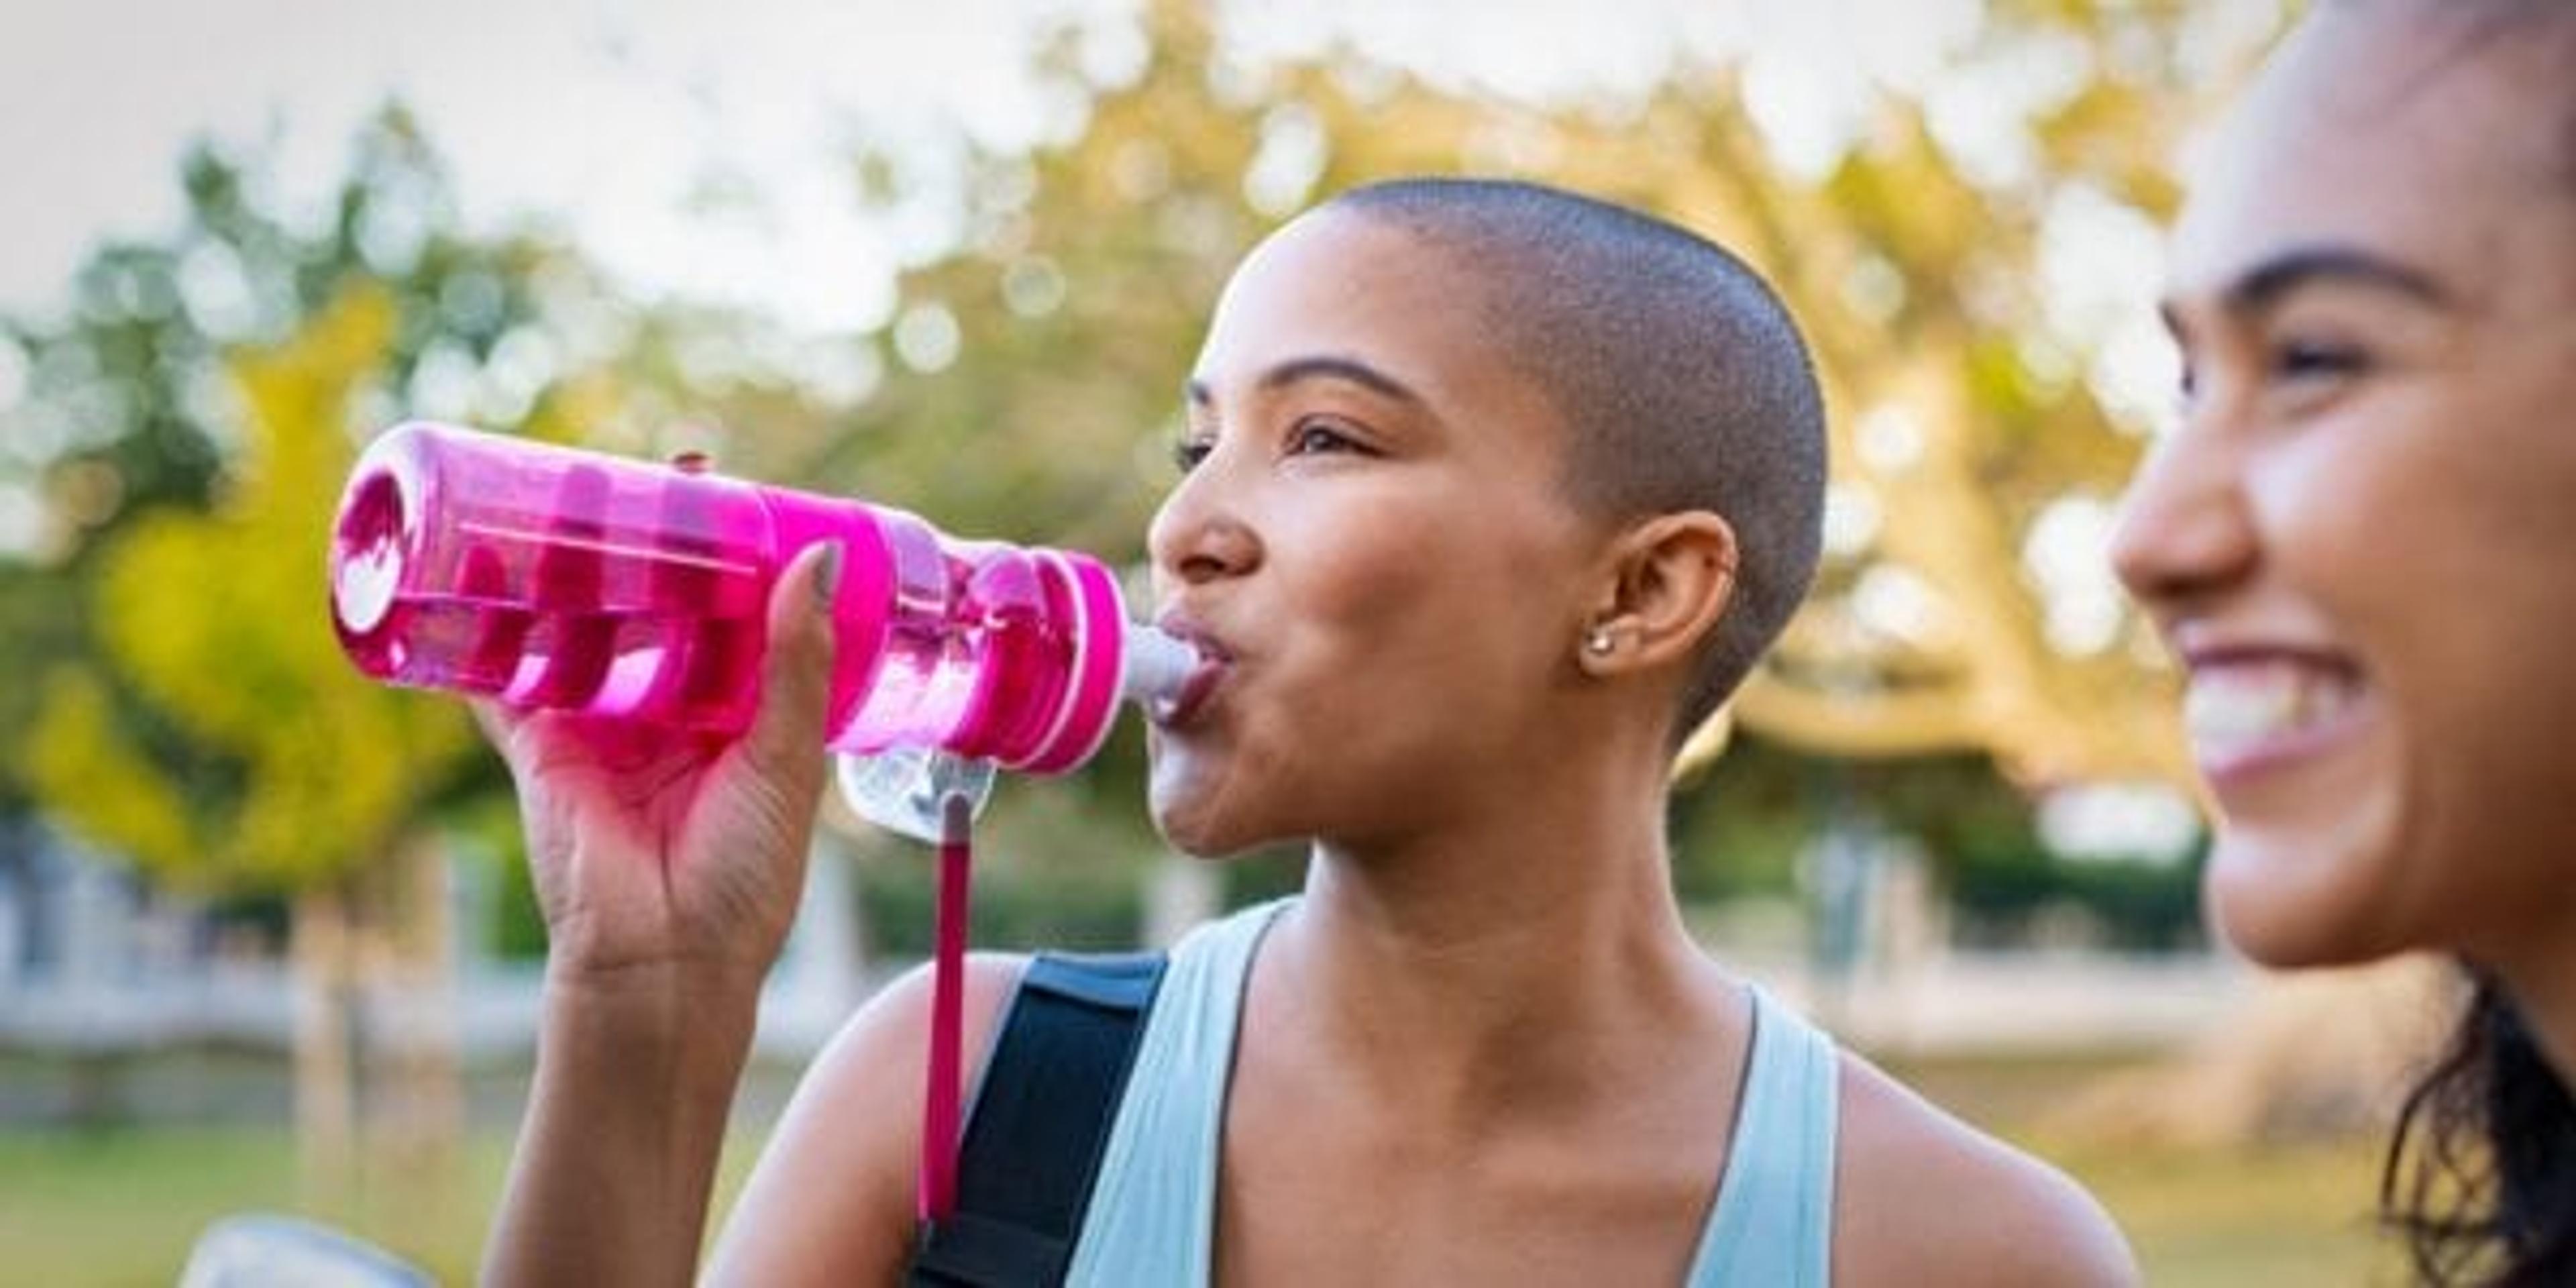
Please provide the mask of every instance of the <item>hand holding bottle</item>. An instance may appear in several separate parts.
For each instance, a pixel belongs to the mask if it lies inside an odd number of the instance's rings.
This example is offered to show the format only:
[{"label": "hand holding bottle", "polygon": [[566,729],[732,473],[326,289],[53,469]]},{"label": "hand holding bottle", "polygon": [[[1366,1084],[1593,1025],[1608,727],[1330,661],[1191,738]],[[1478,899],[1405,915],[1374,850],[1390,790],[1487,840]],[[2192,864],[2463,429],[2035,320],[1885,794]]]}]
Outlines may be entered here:
[{"label": "hand holding bottle", "polygon": [[489,698],[475,702],[477,715],[516,778],[536,892],[549,930],[549,970],[558,984],[659,987],[688,981],[753,990],[779,951],[797,907],[825,766],[822,747],[833,660],[832,599],[842,549],[827,542],[799,553],[770,590],[759,697],[749,725],[740,737],[563,711],[521,709]]}]

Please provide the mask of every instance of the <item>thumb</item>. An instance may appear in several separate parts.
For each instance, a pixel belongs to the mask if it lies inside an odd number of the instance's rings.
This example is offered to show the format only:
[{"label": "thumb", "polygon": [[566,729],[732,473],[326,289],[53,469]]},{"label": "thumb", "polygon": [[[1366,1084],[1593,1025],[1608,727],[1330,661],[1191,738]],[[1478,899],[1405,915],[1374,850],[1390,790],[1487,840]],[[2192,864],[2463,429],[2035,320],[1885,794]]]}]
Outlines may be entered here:
[{"label": "thumb", "polygon": [[510,757],[516,733],[525,720],[525,714],[491,698],[471,697],[466,703],[475,724],[487,743],[506,759]]},{"label": "thumb", "polygon": [[799,552],[773,588],[768,609],[768,644],[762,664],[761,695],[754,720],[745,736],[745,753],[766,773],[787,772],[791,766],[819,765],[832,684],[835,639],[833,609],[845,550],[841,541],[826,541]]}]

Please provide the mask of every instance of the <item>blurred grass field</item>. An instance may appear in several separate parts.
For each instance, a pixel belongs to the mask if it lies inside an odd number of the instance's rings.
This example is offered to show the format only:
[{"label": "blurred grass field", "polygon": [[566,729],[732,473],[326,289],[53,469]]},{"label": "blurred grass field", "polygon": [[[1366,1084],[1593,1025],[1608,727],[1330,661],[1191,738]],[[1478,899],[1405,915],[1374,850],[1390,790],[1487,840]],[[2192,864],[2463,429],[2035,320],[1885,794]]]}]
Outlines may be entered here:
[{"label": "blurred grass field", "polygon": [[[292,1213],[328,1222],[399,1254],[449,1284],[472,1284],[487,1224],[505,1176],[510,1138],[494,1133],[477,1133],[441,1175],[396,1175],[369,1169],[351,1191],[327,1196],[301,1195],[293,1139],[282,1130],[243,1128],[153,1128],[81,1133],[0,1133],[0,1283],[85,1288],[170,1288],[198,1235],[218,1217],[249,1211]],[[719,1201],[728,1201],[757,1151],[759,1139],[745,1134],[728,1143]]]},{"label": "blurred grass field", "polygon": [[[219,1216],[251,1210],[298,1212],[339,1225],[417,1262],[450,1284],[470,1284],[489,1214],[504,1178],[509,1140],[503,1130],[478,1129],[444,1172],[377,1164],[345,1193],[299,1196],[293,1139],[277,1128],[155,1126],[79,1131],[0,1130],[0,1282],[73,1288],[171,1285],[199,1231]],[[1963,1114],[2047,1155],[2094,1191],[2126,1230],[2154,1284],[2196,1288],[2287,1288],[2398,1283],[2397,1264],[2369,1220],[2378,1164],[2377,1143],[2361,1139],[2246,1149],[2186,1149],[2051,1142],[2039,1125],[2050,1089],[2078,1076],[2055,1065],[2029,1064],[1899,1070]],[[757,1131],[743,1131],[728,1146],[718,1202],[727,1202],[760,1146]]]}]

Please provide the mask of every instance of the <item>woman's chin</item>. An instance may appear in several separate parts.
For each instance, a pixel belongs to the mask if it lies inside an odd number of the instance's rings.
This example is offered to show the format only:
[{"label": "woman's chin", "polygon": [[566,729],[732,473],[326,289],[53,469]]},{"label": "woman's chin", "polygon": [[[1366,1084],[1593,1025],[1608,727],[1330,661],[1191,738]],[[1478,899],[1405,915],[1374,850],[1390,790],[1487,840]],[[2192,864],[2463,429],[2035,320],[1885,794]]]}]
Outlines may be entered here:
[{"label": "woman's chin", "polygon": [[1217,859],[1244,853],[1283,839],[1272,829],[1258,828],[1238,810],[1230,810],[1210,792],[1165,792],[1159,782],[1149,798],[1149,813],[1158,832],[1171,849],[1194,858]]},{"label": "woman's chin", "polygon": [[1205,841],[1185,824],[1176,824],[1157,815],[1154,825],[1168,847],[1175,852],[1193,858],[1212,858],[1216,852],[1209,849]]},{"label": "woman's chin", "polygon": [[1239,774],[1237,761],[1166,741],[1156,749],[1149,763],[1147,803],[1150,816],[1166,842],[1179,851],[1198,857],[1214,857],[1241,851],[1267,838],[1246,833],[1252,823],[1246,808],[1260,806],[1262,793],[1243,789],[1259,785]]},{"label": "woman's chin", "polygon": [[2269,968],[2291,969],[2359,964],[2404,951],[2411,946],[2389,931],[2384,909],[2375,908],[2369,896],[2377,883],[2357,858],[2264,843],[2261,839],[2222,832],[2212,851],[2204,883],[2207,916],[2216,932],[2246,957]]},{"label": "woman's chin", "polygon": [[1175,850],[1194,857],[1212,857],[1229,852],[1220,811],[1214,808],[1210,793],[1179,782],[1170,782],[1158,771],[1149,786],[1149,815],[1164,841]]}]

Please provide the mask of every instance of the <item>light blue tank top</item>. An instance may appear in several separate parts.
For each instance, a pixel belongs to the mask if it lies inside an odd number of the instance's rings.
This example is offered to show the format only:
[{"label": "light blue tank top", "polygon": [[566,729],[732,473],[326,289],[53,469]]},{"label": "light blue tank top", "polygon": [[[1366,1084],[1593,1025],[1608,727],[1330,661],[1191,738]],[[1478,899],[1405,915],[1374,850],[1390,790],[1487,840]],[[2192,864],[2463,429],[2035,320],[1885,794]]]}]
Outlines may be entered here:
[{"label": "light blue tank top", "polygon": [[[1283,901],[1252,908],[1194,931],[1175,947],[1106,1148],[1066,1283],[1077,1288],[1199,1288],[1210,1283],[1224,1105],[1243,993],[1253,955]],[[1753,1043],[1735,1134],[1685,1288],[1829,1288],[1838,1079],[1833,1046],[1822,1033],[1756,987]]]}]

